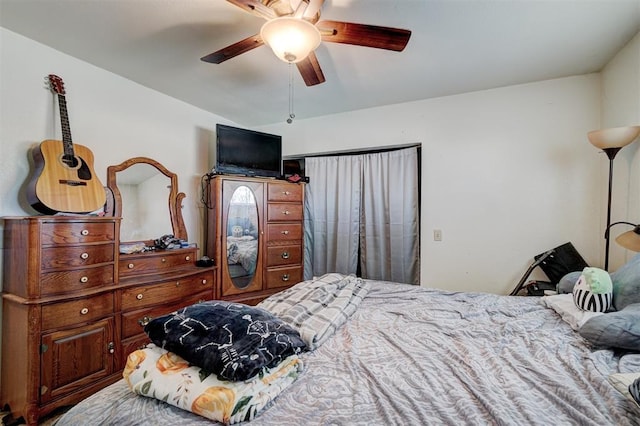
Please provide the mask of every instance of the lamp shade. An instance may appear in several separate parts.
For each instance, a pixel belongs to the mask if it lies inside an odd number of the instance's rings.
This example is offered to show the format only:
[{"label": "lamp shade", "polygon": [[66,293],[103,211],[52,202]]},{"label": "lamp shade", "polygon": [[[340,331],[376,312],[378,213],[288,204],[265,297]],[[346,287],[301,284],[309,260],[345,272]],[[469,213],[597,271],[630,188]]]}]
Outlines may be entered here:
[{"label": "lamp shade", "polygon": [[276,56],[285,62],[290,63],[296,63],[301,61],[307,57],[311,52],[317,48],[321,41],[321,36],[319,30],[311,23],[302,19],[287,17],[280,17],[267,21],[262,27],[260,33],[262,40],[270,46]]},{"label": "lamp shade", "polygon": [[632,230],[622,233],[615,239],[618,244],[626,249],[633,251],[640,252],[640,224]]},{"label": "lamp shade", "polygon": [[633,142],[640,134],[640,126],[630,126],[626,127],[618,127],[592,131],[587,134],[589,140],[591,144],[600,149],[617,148],[621,148]]}]

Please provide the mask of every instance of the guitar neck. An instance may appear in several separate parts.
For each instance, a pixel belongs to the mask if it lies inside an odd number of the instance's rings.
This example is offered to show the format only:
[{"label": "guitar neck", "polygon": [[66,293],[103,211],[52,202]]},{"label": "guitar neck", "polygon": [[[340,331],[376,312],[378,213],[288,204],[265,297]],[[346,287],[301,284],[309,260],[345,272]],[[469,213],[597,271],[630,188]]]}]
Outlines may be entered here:
[{"label": "guitar neck", "polygon": [[64,155],[70,158],[74,156],[74,152],[73,145],[71,137],[71,132],[70,128],[65,95],[58,94],[58,99],[60,115],[61,123],[62,136]]}]

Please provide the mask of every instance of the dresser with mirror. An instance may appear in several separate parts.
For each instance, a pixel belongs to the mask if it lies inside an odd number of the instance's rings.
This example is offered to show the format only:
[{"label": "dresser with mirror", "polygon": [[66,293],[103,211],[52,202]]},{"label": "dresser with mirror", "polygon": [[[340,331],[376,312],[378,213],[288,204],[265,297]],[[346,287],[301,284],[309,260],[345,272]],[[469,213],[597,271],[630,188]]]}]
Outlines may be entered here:
[{"label": "dresser with mirror", "polygon": [[[168,233],[179,240],[188,241],[181,213],[181,202],[185,195],[179,192],[177,176],[153,159],[138,157],[108,168],[106,216],[72,215],[3,217],[3,286],[2,355],[0,403],[10,411],[14,420],[22,419],[28,425],[38,424],[38,419],[60,407],[73,404],[121,378],[128,353],[149,342],[142,328],[150,320],[184,306],[215,298],[216,267],[196,267],[198,248],[192,245],[168,249],[155,249],[155,239]],[[121,247],[147,247],[142,251],[121,253]]]},{"label": "dresser with mirror", "polygon": [[208,190],[211,203],[208,210],[207,254],[214,259],[218,269],[218,295],[220,299],[250,304],[256,304],[268,296],[303,281],[303,222],[304,184],[266,178],[254,178],[235,176],[216,175],[210,178]]},{"label": "dresser with mirror", "polygon": [[142,328],[152,319],[191,304],[215,298],[214,267],[202,268],[194,266],[198,256],[198,248],[192,245],[167,249],[158,249],[155,240],[164,235],[173,235],[177,240],[188,241],[187,234],[181,212],[181,204],[186,194],[178,191],[178,177],[155,160],[144,157],[137,157],[107,168],[108,199],[113,199],[113,210],[108,213],[121,218],[120,233],[120,246],[124,248],[144,244],[149,250],[130,253],[120,249],[118,264],[119,289],[117,295],[121,317],[120,341],[122,349],[117,365],[122,369],[129,353],[149,342]]}]

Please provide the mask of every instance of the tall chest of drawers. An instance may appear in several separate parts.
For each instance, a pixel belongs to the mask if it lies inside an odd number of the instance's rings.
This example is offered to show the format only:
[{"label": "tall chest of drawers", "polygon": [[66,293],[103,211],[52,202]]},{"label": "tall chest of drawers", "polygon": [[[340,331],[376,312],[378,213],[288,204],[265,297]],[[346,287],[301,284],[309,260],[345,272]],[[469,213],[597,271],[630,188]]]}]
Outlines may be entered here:
[{"label": "tall chest of drawers", "polygon": [[209,197],[211,204],[208,213],[207,254],[215,260],[218,267],[217,298],[251,304],[256,304],[265,298],[303,280],[303,226],[304,184],[272,179],[229,176],[214,176],[209,183]]},{"label": "tall chest of drawers", "polygon": [[23,417],[28,424],[35,424],[38,418],[60,406],[76,401],[115,381],[116,327],[114,288],[117,283],[117,236],[119,232],[119,219],[113,218],[42,217],[4,218],[2,349],[2,402],[10,406],[16,417]]},{"label": "tall chest of drawers", "polygon": [[4,218],[3,255],[2,363],[0,402],[9,406],[14,418],[22,417],[28,425],[36,425],[39,418],[60,407],[76,403],[100,389],[122,378],[121,373],[129,353],[148,342],[142,327],[150,320],[190,304],[214,298],[215,268],[198,268],[195,264],[198,249],[194,247],[147,252],[133,255],[119,254],[119,218],[103,218],[84,216],[36,216]]}]

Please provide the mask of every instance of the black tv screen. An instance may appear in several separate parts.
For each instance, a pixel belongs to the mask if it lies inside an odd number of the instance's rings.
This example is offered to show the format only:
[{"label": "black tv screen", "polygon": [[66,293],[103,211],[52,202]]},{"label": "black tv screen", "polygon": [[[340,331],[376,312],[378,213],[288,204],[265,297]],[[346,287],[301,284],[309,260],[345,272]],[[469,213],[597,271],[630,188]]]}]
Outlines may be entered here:
[{"label": "black tv screen", "polygon": [[280,177],[282,173],[282,140],[281,136],[243,129],[217,123],[216,128],[216,173],[266,177]]}]

